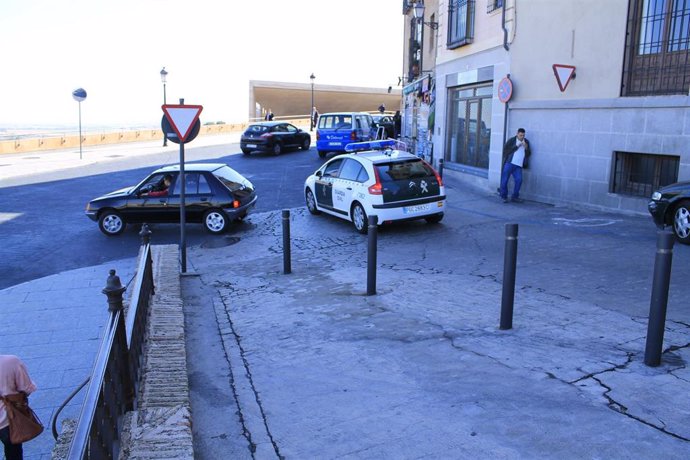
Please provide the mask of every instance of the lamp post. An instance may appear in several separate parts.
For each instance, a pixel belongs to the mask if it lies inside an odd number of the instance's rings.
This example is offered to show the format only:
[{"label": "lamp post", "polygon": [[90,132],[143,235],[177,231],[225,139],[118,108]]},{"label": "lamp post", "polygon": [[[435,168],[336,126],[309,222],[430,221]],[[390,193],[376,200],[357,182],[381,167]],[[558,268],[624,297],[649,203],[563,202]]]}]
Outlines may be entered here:
[{"label": "lamp post", "polygon": [[314,125],[314,106],[315,108],[314,99],[314,81],[316,77],[315,76],[312,72],[309,78],[310,78],[311,82],[311,99],[310,120],[310,131],[313,131]]},{"label": "lamp post", "polygon": [[433,30],[437,30],[439,25],[438,22],[431,21],[429,22],[424,21],[425,7],[423,3],[415,2],[413,8],[413,14],[414,18],[423,24],[429,26]]},{"label": "lamp post", "polygon": [[[163,85],[163,95],[164,105],[168,104],[167,103],[166,98],[166,86],[167,76],[168,72],[164,69],[166,68],[164,66],[160,72],[161,81]],[[167,136],[165,132],[162,134],[164,135],[164,139],[163,146],[167,146]]]}]

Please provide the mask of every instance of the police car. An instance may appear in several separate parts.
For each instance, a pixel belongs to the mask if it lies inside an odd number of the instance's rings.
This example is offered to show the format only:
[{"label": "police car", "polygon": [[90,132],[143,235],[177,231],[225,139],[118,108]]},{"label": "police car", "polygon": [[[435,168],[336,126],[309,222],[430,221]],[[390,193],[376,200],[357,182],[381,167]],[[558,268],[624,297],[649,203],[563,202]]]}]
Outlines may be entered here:
[{"label": "police car", "polygon": [[420,158],[407,152],[403,143],[393,140],[351,143],[345,148],[349,153],[337,156],[328,161],[305,181],[305,200],[310,214],[318,214],[322,212],[352,221],[357,231],[363,234],[367,233],[369,215],[377,215],[379,224],[409,220],[424,219],[430,223],[439,223],[444,215],[446,203],[445,190],[440,176],[430,165]]}]

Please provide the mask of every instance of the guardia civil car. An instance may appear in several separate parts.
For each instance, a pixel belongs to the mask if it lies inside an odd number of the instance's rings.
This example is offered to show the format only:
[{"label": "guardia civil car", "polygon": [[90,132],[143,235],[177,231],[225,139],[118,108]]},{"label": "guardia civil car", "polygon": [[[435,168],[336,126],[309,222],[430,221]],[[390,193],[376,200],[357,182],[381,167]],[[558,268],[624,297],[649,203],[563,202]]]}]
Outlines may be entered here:
[{"label": "guardia civil car", "polygon": [[328,161],[305,181],[305,201],[311,214],[325,213],[351,221],[358,232],[365,234],[368,229],[368,216],[377,215],[379,224],[410,220],[423,219],[430,223],[439,223],[444,215],[446,203],[445,191],[441,177],[430,165],[420,158],[407,152],[404,144],[393,140],[350,143],[345,150],[349,152]]}]

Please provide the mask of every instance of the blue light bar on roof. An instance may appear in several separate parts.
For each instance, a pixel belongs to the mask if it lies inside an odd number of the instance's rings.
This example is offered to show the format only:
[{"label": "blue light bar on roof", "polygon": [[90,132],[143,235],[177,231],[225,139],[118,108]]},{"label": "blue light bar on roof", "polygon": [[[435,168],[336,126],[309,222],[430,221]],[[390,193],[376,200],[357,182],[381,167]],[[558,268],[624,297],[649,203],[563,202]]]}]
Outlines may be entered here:
[{"label": "blue light bar on roof", "polygon": [[362,151],[369,150],[375,150],[392,149],[396,147],[398,141],[391,139],[386,140],[377,140],[364,142],[350,143],[345,146],[345,151],[350,152]]}]

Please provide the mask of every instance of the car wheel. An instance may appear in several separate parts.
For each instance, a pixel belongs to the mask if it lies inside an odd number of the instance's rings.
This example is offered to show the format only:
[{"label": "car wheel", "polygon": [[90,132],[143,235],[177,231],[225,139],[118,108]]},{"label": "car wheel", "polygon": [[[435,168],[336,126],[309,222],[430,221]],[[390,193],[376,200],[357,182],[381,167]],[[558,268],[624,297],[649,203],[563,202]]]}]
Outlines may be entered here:
[{"label": "car wheel", "polygon": [[210,210],[205,213],[203,221],[205,229],[213,234],[219,234],[224,232],[227,228],[229,221],[225,213],[219,210]]},{"label": "car wheel", "polygon": [[317,215],[321,213],[317,208],[316,201],[313,193],[311,189],[307,188],[305,193],[305,197],[306,205],[310,213],[314,215]]},{"label": "car wheel", "polygon": [[355,203],[353,206],[351,211],[352,221],[357,231],[362,234],[367,234],[368,230],[368,218],[364,209],[361,204]]},{"label": "car wheel", "polygon": [[325,151],[323,151],[319,150],[318,153],[319,158],[323,158],[325,157],[327,152]]},{"label": "car wheel", "polygon": [[251,153],[251,150],[245,149],[241,149],[243,154],[248,155]]},{"label": "car wheel", "polygon": [[278,142],[276,142],[273,147],[273,154],[276,155],[276,156],[281,154],[283,149],[281,144]]},{"label": "car wheel", "polygon": [[302,150],[309,150],[311,145],[311,140],[308,138],[303,141],[302,146],[301,145]]},{"label": "car wheel", "polygon": [[678,241],[684,244],[690,244],[690,201],[683,201],[675,208],[673,222],[673,226],[674,232]]},{"label": "car wheel", "polygon": [[126,224],[118,212],[113,210],[107,210],[100,215],[99,220],[99,228],[105,235],[110,236],[115,236],[121,234],[125,230]]},{"label": "car wheel", "polygon": [[426,222],[430,224],[435,224],[441,222],[444,216],[443,212],[440,214],[433,215],[431,216],[425,217]]}]

